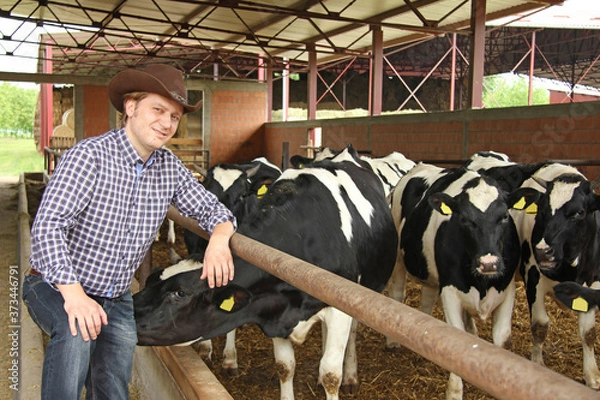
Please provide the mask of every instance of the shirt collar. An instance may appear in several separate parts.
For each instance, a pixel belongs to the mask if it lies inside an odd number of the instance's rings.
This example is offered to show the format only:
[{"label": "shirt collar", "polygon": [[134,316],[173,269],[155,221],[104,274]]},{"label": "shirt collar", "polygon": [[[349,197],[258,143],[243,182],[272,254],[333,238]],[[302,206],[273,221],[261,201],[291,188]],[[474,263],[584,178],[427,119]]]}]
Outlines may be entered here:
[{"label": "shirt collar", "polygon": [[[139,162],[143,162],[143,161],[129,140],[125,132],[124,127],[120,129],[116,130],[116,137],[117,145],[120,150],[123,157],[127,165],[134,165]],[[147,166],[149,166],[155,161],[155,157],[156,151],[150,155],[150,156],[146,163]]]}]

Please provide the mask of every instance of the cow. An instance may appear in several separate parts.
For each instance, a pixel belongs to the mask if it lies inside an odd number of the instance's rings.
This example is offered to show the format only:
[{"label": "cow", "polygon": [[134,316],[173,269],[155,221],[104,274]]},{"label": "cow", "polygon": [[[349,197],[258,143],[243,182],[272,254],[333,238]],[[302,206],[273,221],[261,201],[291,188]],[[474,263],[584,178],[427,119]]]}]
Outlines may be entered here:
[{"label": "cow", "polygon": [[[206,189],[216,195],[220,202],[229,208],[236,217],[238,224],[242,223],[245,217],[254,210],[259,199],[266,193],[269,185],[281,175],[281,170],[276,166],[263,157],[258,157],[248,163],[238,164],[223,163],[215,165],[209,169],[203,182]],[[184,231],[184,240],[188,254],[204,254],[208,241],[188,231]]]},{"label": "cow", "polygon": [[[224,163],[218,164],[210,168],[206,173],[203,182],[204,187],[217,196],[220,201],[231,210],[236,217],[238,225],[242,223],[247,215],[255,210],[259,200],[267,191],[269,185],[281,175],[281,170],[276,166],[263,157],[258,157],[247,163],[238,164]],[[223,354],[222,368],[230,377],[239,375],[237,355],[235,344],[236,331],[228,332]],[[188,230],[184,230],[184,241],[188,254],[201,259],[208,244],[207,240]],[[202,351],[207,354],[208,359],[212,359],[212,342],[208,340],[201,343]]]},{"label": "cow", "polygon": [[[392,152],[386,156],[373,158],[366,156],[360,156],[361,160],[367,163],[380,180],[383,187],[385,196],[387,197],[402,177],[417,164],[413,161],[408,159],[402,154],[398,152]],[[301,168],[326,159],[335,159],[341,152],[343,157],[344,152],[337,151],[326,147],[322,151],[318,152],[314,158],[309,158],[298,155],[295,155],[290,158],[290,163],[296,168]]]},{"label": "cow", "polygon": [[[225,287],[210,289],[205,282],[199,280],[202,264],[191,259],[182,264],[154,272],[145,288],[134,296],[134,302],[139,345],[174,345],[209,339],[221,335],[247,323],[256,323],[267,336],[273,338],[275,358],[278,366],[282,399],[292,399],[295,362],[292,343],[302,343],[314,323],[321,321],[324,327],[323,355],[319,370],[319,382],[324,388],[328,399],[338,399],[340,384],[356,386],[356,368],[343,369],[344,354],[354,346],[350,336],[353,318],[284,282],[242,259],[235,257],[235,279]],[[237,232],[379,292],[383,289],[394,267],[398,241],[395,226],[379,180],[359,158],[353,148],[344,150],[352,155],[351,160],[340,161],[326,160],[307,168],[286,170],[270,187],[266,195],[259,201],[257,209],[240,224]]]},{"label": "cow", "polygon": [[594,307],[597,309],[600,305],[600,289],[596,289],[581,285],[573,281],[566,281],[559,283],[553,287],[555,297],[569,308],[579,312],[587,312]]},{"label": "cow", "polygon": [[[558,163],[547,163],[530,177],[522,186],[534,188],[543,193],[537,203],[537,213],[520,213],[515,217],[522,243],[522,262],[519,269],[524,281],[530,313],[533,348],[531,357],[532,361],[543,365],[543,346],[549,327],[549,319],[545,304],[545,298],[559,282],[572,281],[592,287],[600,285],[599,279],[600,251],[600,197],[592,191],[590,183],[575,167]],[[578,314],[578,329],[583,349],[583,377],[588,386],[595,389],[600,388],[600,372],[596,363],[594,350],[595,334],[595,308],[591,307],[588,312]]]},{"label": "cow", "polygon": [[[519,241],[514,223],[508,212],[511,207],[523,209],[534,203],[540,193],[531,189],[518,189],[507,194],[493,179],[464,168],[444,169],[430,164],[420,163],[403,177],[392,194],[392,213],[398,227],[399,243],[398,255],[395,269],[386,289],[389,296],[404,302],[407,273],[422,284],[421,310],[431,315],[437,299],[441,297],[445,320],[456,328],[477,334],[473,316],[485,320],[491,315],[493,343],[505,347],[510,346],[511,320],[516,291],[514,277],[519,263]],[[462,379],[451,372],[446,393],[448,399],[462,399]],[[387,348],[398,347],[397,343],[388,338]]]},{"label": "cow", "polygon": [[531,163],[520,163],[512,162],[507,154],[494,151],[484,151],[473,154],[471,157],[462,167],[472,170],[492,178],[500,185],[503,190],[510,192],[518,188],[547,162]]}]

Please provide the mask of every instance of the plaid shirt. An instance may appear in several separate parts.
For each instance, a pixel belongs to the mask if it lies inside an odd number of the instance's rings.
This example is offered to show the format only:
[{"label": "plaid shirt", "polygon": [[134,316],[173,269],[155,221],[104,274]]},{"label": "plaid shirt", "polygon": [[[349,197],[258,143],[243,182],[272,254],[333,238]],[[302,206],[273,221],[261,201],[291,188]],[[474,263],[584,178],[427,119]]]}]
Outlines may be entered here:
[{"label": "plaid shirt", "polygon": [[110,131],[100,136],[87,139],[79,143],[62,156],[46,188],[32,228],[30,264],[49,284],[71,284],[79,281],[88,295],[112,298],[120,296],[130,287],[134,273],[148,251],[166,215],[169,205],[173,204],[182,215],[196,219],[204,230],[210,233],[217,224],[228,221],[235,223],[233,214],[198,182],[188,169],[169,150],[156,150],[145,165],[122,130]]}]

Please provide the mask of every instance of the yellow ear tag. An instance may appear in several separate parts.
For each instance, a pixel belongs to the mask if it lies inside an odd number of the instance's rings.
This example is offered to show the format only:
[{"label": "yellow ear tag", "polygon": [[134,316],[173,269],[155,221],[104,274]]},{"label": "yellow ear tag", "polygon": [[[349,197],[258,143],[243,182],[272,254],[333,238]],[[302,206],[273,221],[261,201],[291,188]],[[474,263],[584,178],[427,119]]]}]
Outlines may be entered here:
[{"label": "yellow ear tag", "polygon": [[536,203],[532,203],[532,204],[528,206],[525,210],[526,214],[536,215],[538,211],[538,208]]},{"label": "yellow ear tag", "polygon": [[526,201],[524,197],[522,197],[519,201],[514,204],[513,208],[519,210],[523,210],[526,204]]},{"label": "yellow ear tag", "polygon": [[450,215],[452,214],[452,210],[446,203],[442,202],[440,205],[440,209],[443,215]]},{"label": "yellow ear tag", "polygon": [[258,198],[260,198],[264,196],[267,193],[268,189],[266,185],[263,185],[258,189],[257,194]]},{"label": "yellow ear tag", "polygon": [[571,308],[576,311],[587,312],[588,310],[588,302],[584,299],[582,297],[578,297],[573,300]]},{"label": "yellow ear tag", "polygon": [[233,295],[228,298],[224,300],[223,301],[220,306],[220,307],[222,310],[230,312],[233,308],[234,304],[235,305],[234,297]]}]

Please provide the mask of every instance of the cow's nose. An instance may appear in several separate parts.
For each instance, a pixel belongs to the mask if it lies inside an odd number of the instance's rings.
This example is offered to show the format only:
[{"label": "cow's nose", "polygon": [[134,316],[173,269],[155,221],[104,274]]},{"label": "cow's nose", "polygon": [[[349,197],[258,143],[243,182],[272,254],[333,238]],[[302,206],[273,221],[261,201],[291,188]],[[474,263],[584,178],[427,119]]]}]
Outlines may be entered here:
[{"label": "cow's nose", "polygon": [[498,272],[498,257],[492,255],[488,253],[484,256],[480,257],[478,269],[479,273],[484,274],[494,274]]},{"label": "cow's nose", "polygon": [[541,247],[536,247],[535,252],[536,250],[536,257],[540,260],[554,261],[554,250],[552,247],[548,246],[545,246]]}]

